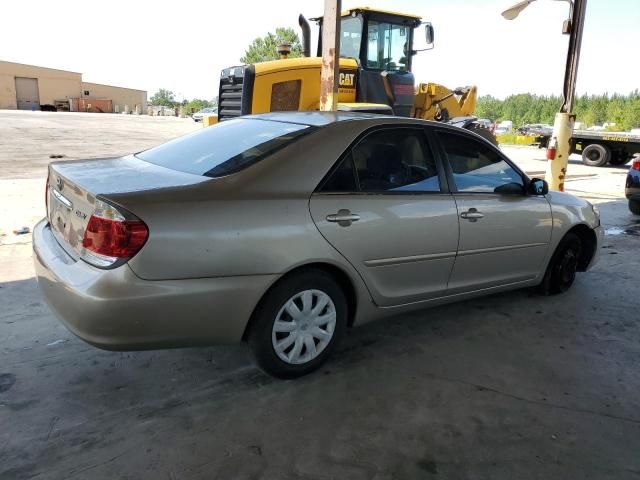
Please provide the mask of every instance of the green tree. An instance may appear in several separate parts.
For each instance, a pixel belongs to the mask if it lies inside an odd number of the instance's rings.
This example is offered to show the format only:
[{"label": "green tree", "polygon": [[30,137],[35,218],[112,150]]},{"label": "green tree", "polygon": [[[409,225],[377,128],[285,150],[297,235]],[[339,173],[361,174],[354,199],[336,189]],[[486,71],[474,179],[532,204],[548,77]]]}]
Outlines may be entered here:
[{"label": "green tree", "polygon": [[165,106],[172,107],[176,105],[175,96],[174,92],[167,89],[160,88],[150,99],[151,105],[156,106]]},{"label": "green tree", "polygon": [[204,99],[194,99],[189,101],[184,105],[187,112],[190,113],[194,113],[201,110],[201,109],[206,108],[213,107],[214,103],[208,100]]},{"label": "green tree", "polygon": [[[559,96],[541,96],[529,94],[510,95],[502,101],[490,96],[483,96],[478,99],[475,116],[491,119],[495,121],[512,120],[516,126],[528,123],[553,123],[555,115],[559,110],[562,100]],[[601,125],[606,122],[617,124],[611,129],[623,131],[640,127],[640,90],[636,90],[628,95],[615,94],[611,96],[605,94],[588,96],[584,95],[577,97],[573,108],[578,120],[588,126]]]},{"label": "green tree", "polygon": [[245,55],[240,58],[241,63],[248,64],[255,63],[278,59],[277,46],[281,43],[286,42],[291,44],[291,51],[289,58],[302,57],[302,47],[297,33],[291,28],[286,28],[280,27],[276,29],[275,34],[270,32],[265,36],[261,38],[256,38],[245,51]]}]

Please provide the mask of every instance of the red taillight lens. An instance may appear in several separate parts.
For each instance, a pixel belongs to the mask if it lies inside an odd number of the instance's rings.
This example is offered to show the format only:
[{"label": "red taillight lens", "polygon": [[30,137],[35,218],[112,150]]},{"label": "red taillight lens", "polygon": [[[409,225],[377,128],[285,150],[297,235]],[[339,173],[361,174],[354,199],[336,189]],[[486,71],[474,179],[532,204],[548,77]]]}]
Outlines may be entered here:
[{"label": "red taillight lens", "polygon": [[631,169],[635,170],[640,171],[640,158],[637,158],[633,160],[632,164]]},{"label": "red taillight lens", "polygon": [[90,218],[85,231],[83,241],[83,247],[88,250],[99,255],[116,258],[129,258],[133,256],[142,248],[148,237],[148,229],[145,223],[139,220],[117,220],[100,217],[94,214]]}]

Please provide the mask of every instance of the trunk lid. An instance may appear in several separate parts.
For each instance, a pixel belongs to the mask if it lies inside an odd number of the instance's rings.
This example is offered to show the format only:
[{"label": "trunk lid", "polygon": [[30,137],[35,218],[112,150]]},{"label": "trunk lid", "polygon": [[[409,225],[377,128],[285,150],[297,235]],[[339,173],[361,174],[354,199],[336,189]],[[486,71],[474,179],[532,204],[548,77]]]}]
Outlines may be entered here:
[{"label": "trunk lid", "polygon": [[94,210],[96,197],[100,195],[108,195],[191,185],[208,181],[209,178],[177,171],[155,165],[130,155],[125,157],[109,159],[78,161],[54,162],[49,165],[49,181],[46,194],[48,200],[47,217],[55,237],[65,251],[76,260],[80,255],[85,229]]}]

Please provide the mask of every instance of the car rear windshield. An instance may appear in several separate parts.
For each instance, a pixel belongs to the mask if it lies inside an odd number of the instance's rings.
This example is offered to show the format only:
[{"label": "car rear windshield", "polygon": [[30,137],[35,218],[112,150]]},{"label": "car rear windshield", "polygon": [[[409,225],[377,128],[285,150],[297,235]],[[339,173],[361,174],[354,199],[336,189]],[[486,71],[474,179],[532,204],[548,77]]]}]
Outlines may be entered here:
[{"label": "car rear windshield", "polygon": [[136,154],[138,158],[157,165],[188,173],[213,177],[224,176],[246,168],[279,149],[282,148],[310,130],[310,126],[268,120],[252,119],[232,119],[215,125]]}]

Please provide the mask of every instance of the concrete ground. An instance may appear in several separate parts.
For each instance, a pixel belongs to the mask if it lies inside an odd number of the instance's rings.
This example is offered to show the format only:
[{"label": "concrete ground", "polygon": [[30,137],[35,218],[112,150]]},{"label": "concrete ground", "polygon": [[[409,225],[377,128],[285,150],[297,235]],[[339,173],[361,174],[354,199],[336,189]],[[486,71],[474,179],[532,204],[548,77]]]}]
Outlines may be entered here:
[{"label": "concrete ground", "polygon": [[[119,353],[99,351],[74,337],[52,315],[39,294],[32,270],[30,235],[14,235],[13,229],[34,224],[43,214],[44,177],[51,153],[71,158],[99,157],[139,150],[200,127],[189,120],[110,115],[0,112],[0,479],[233,479],[386,479],[431,478],[460,479],[631,479],[640,477],[640,339],[638,286],[640,282],[640,227],[622,199],[625,168],[590,168],[571,162],[567,189],[599,204],[608,233],[598,266],[580,276],[571,292],[558,297],[539,297],[527,289],[433,309],[353,330],[331,360],[316,374],[294,381],[278,381],[263,374],[252,365],[244,346]],[[504,148],[531,175],[544,175],[544,152],[534,148]]]}]

